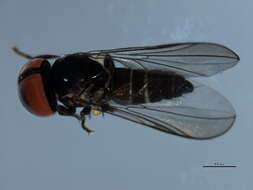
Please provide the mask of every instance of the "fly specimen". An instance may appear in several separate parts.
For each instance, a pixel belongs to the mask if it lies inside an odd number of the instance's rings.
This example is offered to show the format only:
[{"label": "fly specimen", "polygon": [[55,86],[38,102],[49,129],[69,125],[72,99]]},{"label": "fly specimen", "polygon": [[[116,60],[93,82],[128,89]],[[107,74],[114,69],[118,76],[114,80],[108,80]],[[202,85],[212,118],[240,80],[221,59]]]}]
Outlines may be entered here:
[{"label": "fly specimen", "polygon": [[[43,55],[31,56],[14,47],[13,50],[21,56],[29,59],[20,72],[18,79],[18,84],[20,99],[27,110],[38,116],[47,116],[57,112],[62,115],[75,117],[81,122],[81,126],[88,132],[93,132],[85,124],[86,115],[107,113],[168,133],[194,139],[204,139],[216,137],[226,132],[233,124],[236,116],[233,108],[229,101],[213,89],[189,79],[196,77],[208,77],[232,67],[239,61],[239,56],[227,47],[218,44],[201,42],[199,43],[182,43],[151,46],[122,48],[116,49],[81,52],[65,55]],[[50,58],[55,60],[53,64],[48,63]],[[83,108],[78,114],[76,108]]]}]

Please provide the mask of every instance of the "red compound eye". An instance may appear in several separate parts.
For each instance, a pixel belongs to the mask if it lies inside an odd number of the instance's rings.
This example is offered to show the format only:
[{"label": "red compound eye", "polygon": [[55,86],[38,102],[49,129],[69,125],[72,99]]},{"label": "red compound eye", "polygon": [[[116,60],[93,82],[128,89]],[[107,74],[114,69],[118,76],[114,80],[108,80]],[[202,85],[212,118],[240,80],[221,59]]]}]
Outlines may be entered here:
[{"label": "red compound eye", "polygon": [[48,61],[44,59],[34,59],[25,64],[21,70],[19,74],[18,81],[18,85],[19,97],[24,107],[30,112],[36,115],[41,116],[48,116],[54,114],[56,105],[56,100],[55,96],[49,87],[48,77],[49,78],[50,65]]}]

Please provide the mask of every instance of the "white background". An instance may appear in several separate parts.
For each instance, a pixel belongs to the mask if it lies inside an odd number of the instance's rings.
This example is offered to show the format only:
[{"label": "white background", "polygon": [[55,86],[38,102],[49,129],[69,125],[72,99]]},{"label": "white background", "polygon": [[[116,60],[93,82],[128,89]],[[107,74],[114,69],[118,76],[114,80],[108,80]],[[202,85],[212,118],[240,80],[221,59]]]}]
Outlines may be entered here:
[{"label": "white background", "polygon": [[[0,190],[24,189],[28,190],[73,189],[87,189],[91,190],[106,189],[168,189],[179,190],[183,189],[216,190],[221,189],[244,190],[253,188],[252,159],[253,155],[252,142],[253,125],[252,104],[253,95],[252,88],[252,33],[253,3],[249,0],[238,1],[234,0],[176,0],[172,1],[152,0],[143,1],[125,0],[109,0],[105,1],[91,0],[56,1],[50,0],[37,1],[33,0],[0,0],[0,55],[1,59],[0,80],[1,93],[0,108]],[[204,41],[219,43],[227,46],[239,54],[242,60],[236,67],[208,79],[203,80],[205,84],[217,90],[231,101],[237,113],[237,120],[231,130],[219,138],[203,141],[190,140],[166,134],[108,115],[104,119],[100,116],[88,121],[89,126],[97,132],[93,135],[88,136],[80,127],[78,122],[73,119],[56,115],[48,118],[40,118],[32,115],[23,108],[17,96],[17,76],[20,69],[26,60],[16,55],[11,51],[10,47],[16,45],[22,49],[33,54],[49,53],[56,54],[61,54],[94,49],[101,49],[189,41]],[[228,165],[236,165],[236,168],[205,168],[201,166],[218,162]]]}]

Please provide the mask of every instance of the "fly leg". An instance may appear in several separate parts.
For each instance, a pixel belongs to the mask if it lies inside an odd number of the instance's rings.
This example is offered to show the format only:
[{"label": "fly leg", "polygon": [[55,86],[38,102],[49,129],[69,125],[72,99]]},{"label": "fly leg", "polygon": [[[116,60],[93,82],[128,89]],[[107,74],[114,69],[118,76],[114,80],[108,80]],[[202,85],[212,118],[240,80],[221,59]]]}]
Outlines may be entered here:
[{"label": "fly leg", "polygon": [[61,105],[57,105],[57,109],[56,107],[58,113],[63,116],[74,116],[76,111],[77,110],[73,107],[68,107]]},{"label": "fly leg", "polygon": [[76,108],[74,107],[69,107],[61,105],[57,105],[57,108],[56,108],[59,115],[66,116],[71,116],[77,118],[80,122],[81,118],[77,113],[76,115]]},{"label": "fly leg", "polygon": [[96,116],[101,114],[101,112],[104,117],[104,112],[110,110],[110,106],[107,104],[103,104],[100,106],[85,106],[80,113],[81,114],[77,116],[81,118],[77,118],[80,120],[82,128],[89,134],[94,132],[96,131],[92,130],[85,125],[85,121],[86,117],[85,117],[86,115],[90,116],[90,114],[96,115]]},{"label": "fly leg", "polygon": [[60,57],[59,55],[44,54],[42,55],[33,56],[24,52],[20,50],[15,46],[11,48],[13,49],[12,50],[17,54],[22,57],[29,59],[41,58],[46,59],[54,59]]},{"label": "fly leg", "polygon": [[112,83],[110,82],[114,75],[115,67],[115,66],[112,58],[109,54],[105,56],[104,61],[104,67],[107,72],[109,75],[108,80],[105,86],[107,87],[105,88],[112,88]]},{"label": "fly leg", "polygon": [[88,106],[84,108],[83,109],[80,114],[78,114],[76,113],[76,109],[73,107],[68,107],[60,105],[57,105],[57,111],[60,115],[65,116],[70,116],[74,117],[80,121],[81,125],[81,126],[85,131],[89,133],[94,132],[94,131],[88,128],[85,123],[86,119],[85,116],[89,114],[90,112],[90,106]]},{"label": "fly leg", "polygon": [[109,70],[110,73],[113,74],[115,69],[115,67],[112,57],[110,55],[106,55],[104,59],[104,67]]},{"label": "fly leg", "polygon": [[81,117],[80,119],[82,128],[89,134],[90,133],[96,132],[92,130],[87,127],[85,123],[86,118],[85,117],[86,115],[90,115],[91,110],[91,106],[85,106],[80,113],[80,117]]},{"label": "fly leg", "polygon": [[81,91],[78,96],[82,99],[88,102],[90,101],[91,97],[90,97],[92,89],[94,88],[94,84],[90,84],[87,88]]}]

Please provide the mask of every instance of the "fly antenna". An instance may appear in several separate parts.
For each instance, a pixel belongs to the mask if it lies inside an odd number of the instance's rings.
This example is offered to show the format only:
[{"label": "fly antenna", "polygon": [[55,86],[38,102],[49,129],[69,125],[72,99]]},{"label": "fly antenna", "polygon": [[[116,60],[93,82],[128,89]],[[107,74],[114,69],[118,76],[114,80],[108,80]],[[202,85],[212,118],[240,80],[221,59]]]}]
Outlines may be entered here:
[{"label": "fly antenna", "polygon": [[29,54],[26,53],[22,51],[15,46],[13,46],[12,49],[15,53],[22,57],[29,59],[33,59],[34,57]]}]

